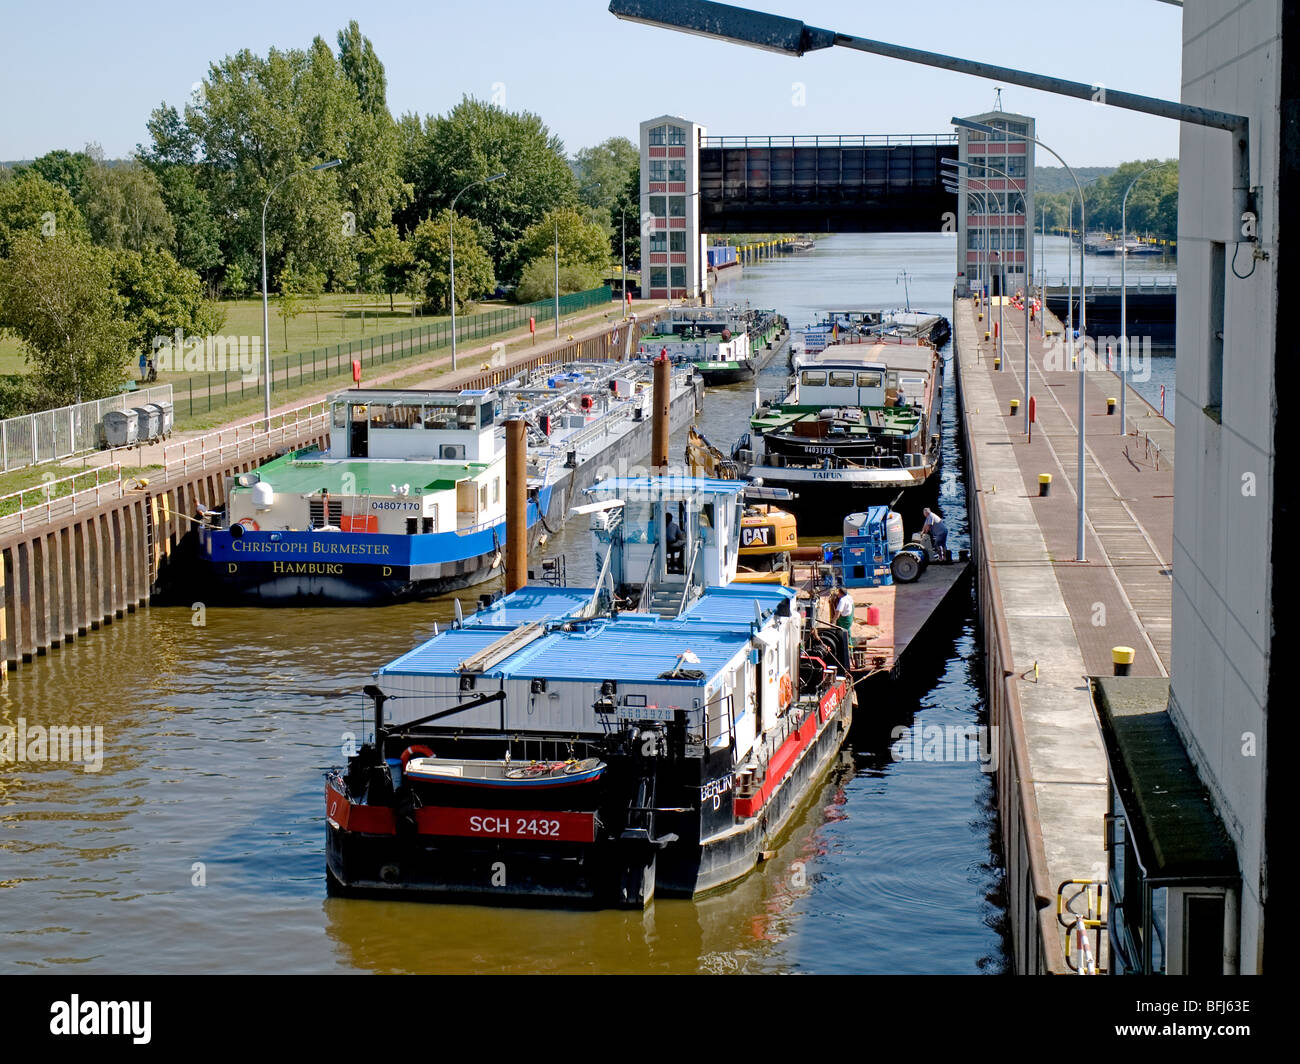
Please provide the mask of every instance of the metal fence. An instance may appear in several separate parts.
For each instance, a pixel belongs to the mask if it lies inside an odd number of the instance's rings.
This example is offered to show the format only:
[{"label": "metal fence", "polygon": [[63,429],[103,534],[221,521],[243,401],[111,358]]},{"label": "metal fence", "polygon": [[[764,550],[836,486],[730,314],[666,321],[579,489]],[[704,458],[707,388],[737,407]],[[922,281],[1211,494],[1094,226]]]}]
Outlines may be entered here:
[{"label": "metal fence", "polygon": [[125,409],[172,399],[172,386],[168,384],[126,392],[107,398],[16,417],[0,421],[0,471],[7,472],[45,462],[64,458],[79,452],[96,449],[99,445],[97,430],[106,412]]},{"label": "metal fence", "polygon": [[[290,387],[350,374],[353,360],[361,362],[363,377],[369,368],[452,345],[450,321],[442,321],[273,358],[271,371],[272,383]],[[246,378],[237,370],[192,376],[177,389],[176,414],[188,416],[210,412],[226,405],[262,394],[261,372],[254,378]],[[553,299],[493,309],[457,319],[457,342],[460,346],[526,327],[532,317],[540,331],[542,323],[555,321],[555,303]],[[559,296],[560,317],[612,301],[612,287],[604,287]]]}]

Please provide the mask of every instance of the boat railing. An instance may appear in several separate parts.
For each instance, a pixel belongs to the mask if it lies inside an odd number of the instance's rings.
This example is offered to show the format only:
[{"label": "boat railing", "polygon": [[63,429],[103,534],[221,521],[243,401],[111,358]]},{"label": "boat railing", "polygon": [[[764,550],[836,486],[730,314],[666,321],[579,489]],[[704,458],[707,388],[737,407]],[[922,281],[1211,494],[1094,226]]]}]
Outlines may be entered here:
[{"label": "boat railing", "polygon": [[731,749],[735,750],[735,731],[734,698],[733,694],[726,694],[705,705],[703,715],[704,743],[709,747],[723,738],[727,738]]}]

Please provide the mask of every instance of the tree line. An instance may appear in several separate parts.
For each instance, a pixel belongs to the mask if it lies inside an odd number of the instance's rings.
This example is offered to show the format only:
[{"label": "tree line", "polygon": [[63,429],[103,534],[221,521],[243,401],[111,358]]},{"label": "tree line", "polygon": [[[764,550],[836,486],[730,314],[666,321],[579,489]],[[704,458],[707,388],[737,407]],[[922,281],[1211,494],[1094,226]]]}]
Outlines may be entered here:
[{"label": "tree line", "polygon": [[[24,166],[0,171],[0,327],[20,340],[31,372],[0,382],[0,416],[116,393],[135,358],[159,335],[219,333],[225,317],[219,301],[260,291],[263,213],[268,286],[286,303],[328,291],[402,296],[436,314],[464,306],[506,287],[524,302],[553,295],[557,235],[561,292],[597,287],[626,244],[629,263],[639,257],[639,154],[635,145],[620,136],[567,157],[564,144],[538,116],[465,97],[444,115],[391,114],[383,64],[355,21],[338,33],[335,48],[318,36],[307,49],[241,51],[215,62],[184,106],[161,104],[146,121],[148,138],[127,162],[107,162],[97,150],[54,150]],[[451,291],[449,259],[455,237],[455,293]],[[311,168],[336,159],[341,164],[315,173]]]},{"label": "tree line", "polygon": [[[1149,168],[1156,167],[1134,184],[1128,195],[1126,217],[1128,234],[1149,236],[1155,239],[1177,240],[1178,163],[1176,159],[1161,161],[1152,159],[1127,162],[1090,182],[1082,184],[1088,230],[1119,233],[1121,226],[1121,209],[1123,197],[1131,182]],[[1035,212],[1042,210],[1047,228],[1079,228],[1080,222],[1077,191],[1067,175],[1068,188],[1062,191],[1035,194]]]}]

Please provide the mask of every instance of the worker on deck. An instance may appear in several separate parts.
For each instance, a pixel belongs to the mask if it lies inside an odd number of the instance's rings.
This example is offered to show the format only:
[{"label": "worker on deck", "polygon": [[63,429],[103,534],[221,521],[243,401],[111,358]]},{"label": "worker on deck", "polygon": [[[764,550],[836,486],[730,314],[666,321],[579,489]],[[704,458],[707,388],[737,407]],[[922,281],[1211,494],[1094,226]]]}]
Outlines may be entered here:
[{"label": "worker on deck", "polygon": [[673,514],[669,511],[665,517],[665,531],[667,567],[669,572],[682,572],[683,561],[682,556],[685,544],[685,535],[679,523],[674,520]]},{"label": "worker on deck", "polygon": [[831,604],[832,613],[834,617],[834,623],[851,634],[853,621],[854,605],[852,598],[843,586],[837,586],[832,593]]},{"label": "worker on deck", "polygon": [[925,519],[922,530],[923,534],[929,534],[933,550],[942,558],[946,559],[946,548],[947,530],[940,514],[927,507],[922,509]]}]

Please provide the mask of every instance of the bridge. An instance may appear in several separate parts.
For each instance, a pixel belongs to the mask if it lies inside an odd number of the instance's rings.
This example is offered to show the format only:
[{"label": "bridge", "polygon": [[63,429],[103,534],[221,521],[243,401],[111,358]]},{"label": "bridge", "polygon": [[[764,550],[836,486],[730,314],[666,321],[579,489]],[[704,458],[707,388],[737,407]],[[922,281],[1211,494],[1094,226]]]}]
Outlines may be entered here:
[{"label": "bridge", "polygon": [[944,189],[941,159],[958,157],[958,141],[955,135],[890,136],[785,136],[701,137],[698,155],[700,228],[707,233],[805,232],[912,232],[939,231],[956,216],[956,196]]},{"label": "bridge", "polygon": [[[822,232],[956,232],[955,282],[959,293],[985,279],[993,290],[1024,288],[1024,279],[1033,276],[1033,249],[1029,234],[1033,212],[1033,118],[999,111],[974,116],[989,129],[961,129],[958,134],[786,136],[708,136],[704,126],[678,116],[664,115],[640,123],[642,251],[641,292],[652,299],[708,299],[706,234]],[[948,160],[963,164],[960,191]]]},{"label": "bridge", "polygon": [[[1121,291],[1127,288],[1126,315],[1128,332],[1134,343],[1138,337],[1149,337],[1152,344],[1163,348],[1175,344],[1177,287],[1176,278],[1151,275],[1130,275],[1125,286],[1121,286],[1119,276],[1087,277],[1087,319],[1088,333],[1092,338],[1119,336]],[[1070,293],[1066,278],[1049,278],[1044,293],[1048,308],[1064,321],[1067,315]],[[1076,323],[1078,319],[1079,281],[1075,276],[1073,290]]]}]

